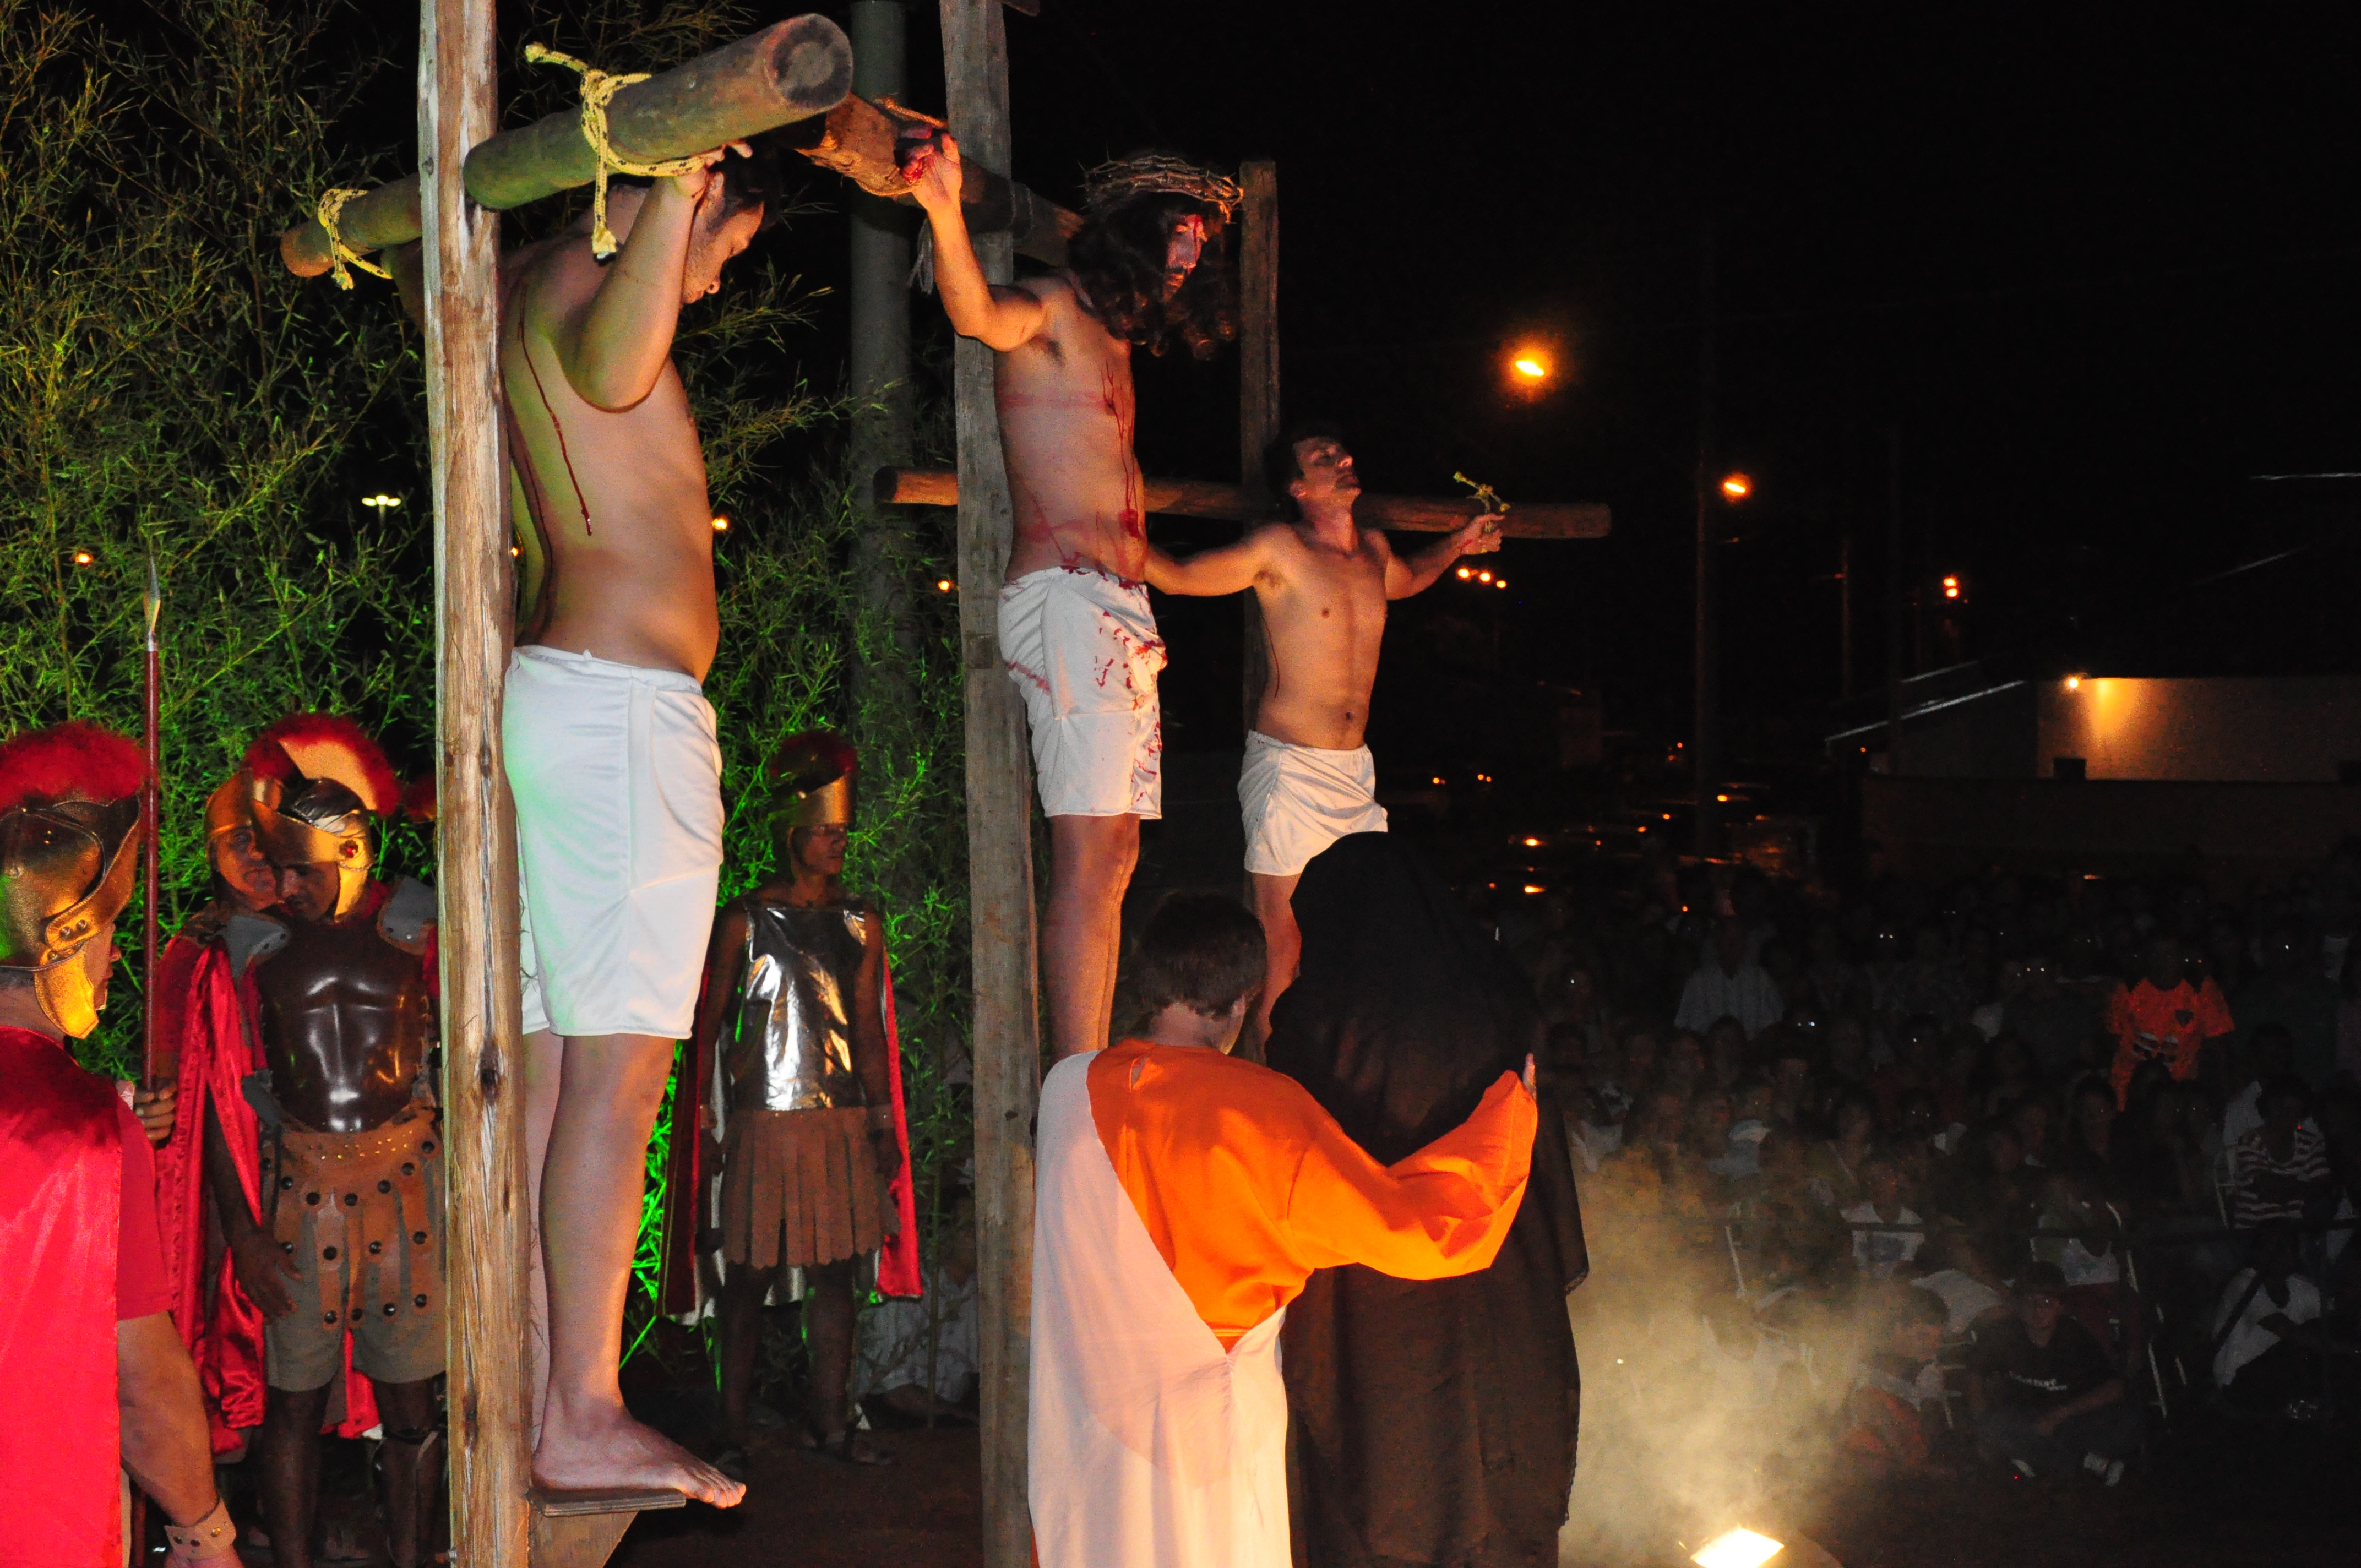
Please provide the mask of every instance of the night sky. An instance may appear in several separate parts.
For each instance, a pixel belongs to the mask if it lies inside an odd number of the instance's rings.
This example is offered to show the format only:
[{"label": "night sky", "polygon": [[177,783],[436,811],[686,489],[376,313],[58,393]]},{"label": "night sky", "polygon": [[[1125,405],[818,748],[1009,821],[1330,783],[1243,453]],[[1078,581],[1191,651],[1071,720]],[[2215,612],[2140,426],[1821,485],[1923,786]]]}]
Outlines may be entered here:
[{"label": "night sky", "polygon": [[[2224,8],[1461,4],[1426,8],[1211,0],[1046,0],[1039,18],[1008,14],[1016,176],[1069,203],[1089,162],[1153,143],[1222,163],[1268,156],[1280,165],[1282,367],[1288,415],[1343,421],[1373,489],[1444,495],[1458,467],[1518,498],[1610,502],[1612,541],[1510,544],[1502,605],[1450,582],[1399,610],[1378,697],[1377,745],[1430,746],[1415,665],[1498,614],[1504,678],[1599,691],[1611,726],[1669,740],[1686,734],[1702,233],[1716,235],[1721,470],[1743,469],[1757,493],[1726,516],[1726,696],[1740,756],[1808,751],[1838,691],[1839,541],[1855,535],[1859,681],[1882,683],[1890,454],[1898,442],[1905,574],[1964,578],[1960,647],[2009,673],[2280,673],[2361,668],[2347,598],[2358,482],[2252,478],[2361,468],[2353,415],[2361,361],[2361,145],[2354,86],[2361,13],[2345,6]],[[1140,456],[1152,474],[1235,474],[1235,356],[1203,367],[1141,360]],[[1168,700],[1190,742],[1219,743],[1228,634],[1192,606],[1175,614]],[[1549,394],[1529,400],[1504,385],[1507,348],[1547,343],[1561,371]],[[913,8],[912,101],[940,104],[932,7]],[[1948,660],[1950,641],[1911,621],[1905,657]],[[2217,574],[2292,549],[2288,559],[2209,583]]]}]

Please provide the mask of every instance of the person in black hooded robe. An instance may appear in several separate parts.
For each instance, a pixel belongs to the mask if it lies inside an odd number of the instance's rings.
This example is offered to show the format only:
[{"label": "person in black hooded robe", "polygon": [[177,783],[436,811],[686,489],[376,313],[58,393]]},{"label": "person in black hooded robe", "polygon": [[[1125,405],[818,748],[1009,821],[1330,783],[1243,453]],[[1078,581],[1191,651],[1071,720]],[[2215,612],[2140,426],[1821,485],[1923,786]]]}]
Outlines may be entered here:
[{"label": "person in black hooded robe", "polygon": [[[1544,1097],[1529,1190],[1502,1250],[1489,1269],[1457,1279],[1412,1283],[1356,1266],[1317,1271],[1288,1310],[1280,1339],[1290,1406],[1290,1499],[1296,1562],[1310,1568],[1554,1564],[1575,1469],[1580,1382],[1565,1299],[1588,1268],[1564,1120]],[[1522,974],[1447,888],[1395,838],[1367,832],[1341,839],[1309,863],[1291,901],[1303,940],[1299,976],[1276,1006],[1268,1065],[1299,1081],[1370,1156],[1390,1165],[1468,1117],[1488,1084],[1541,1048],[1544,1025]]]}]

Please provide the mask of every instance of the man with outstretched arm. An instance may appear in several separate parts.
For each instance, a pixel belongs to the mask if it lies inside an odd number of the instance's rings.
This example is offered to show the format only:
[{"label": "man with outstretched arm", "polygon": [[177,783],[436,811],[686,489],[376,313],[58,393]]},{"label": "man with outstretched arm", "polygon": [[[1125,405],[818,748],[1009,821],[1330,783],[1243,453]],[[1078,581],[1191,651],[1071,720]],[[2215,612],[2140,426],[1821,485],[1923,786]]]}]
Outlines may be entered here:
[{"label": "man with outstretched arm", "polygon": [[1285,498],[1294,520],[1255,529],[1235,544],[1204,551],[1181,563],[1149,545],[1144,570],[1150,586],[1165,593],[1214,597],[1253,588],[1262,611],[1269,649],[1268,678],[1246,745],[1239,788],[1247,839],[1246,864],[1268,938],[1269,969],[1247,1039],[1257,1044],[1268,1034],[1271,1005],[1293,980],[1301,942],[1289,901],[1305,863],[1342,836],[1387,828],[1387,813],[1376,803],[1373,759],[1364,740],[1389,603],[1431,587],[1460,556],[1499,549],[1499,519],[1484,514],[1412,556],[1396,555],[1381,530],[1359,527],[1352,512],[1361,488],[1352,455],[1334,426],[1307,422],[1286,434],[1265,456],[1271,493]]},{"label": "man with outstretched arm", "polygon": [[1234,182],[1155,153],[1101,167],[1089,176],[1086,222],[1071,241],[1071,268],[1002,288],[986,283],[961,211],[961,163],[955,140],[931,137],[905,169],[931,225],[936,280],[954,329],[997,350],[996,401],[1015,517],[1015,537],[998,609],[1000,656],[1026,698],[1038,784],[1051,834],[1051,883],[1041,944],[1054,1058],[1107,1044],[1120,940],[1121,904],[1137,857],[1140,819],[1160,817],[1160,725],[1156,680],[1166,660],[1142,581],[1147,552],[1142,477],[1134,454],[1133,347],[1159,352],[1175,338],[1203,358],[1233,334],[1219,236],[1239,195]]},{"label": "man with outstretched arm", "polygon": [[716,1506],[734,1506],[744,1488],[629,1416],[618,1386],[622,1305],[640,1220],[645,1149],[679,1040],[690,1035],[721,859],[723,817],[714,718],[700,685],[719,645],[710,507],[699,439],[671,351],[682,306],[717,291],[723,264],[746,248],[774,207],[775,148],[741,145],[706,154],[701,168],[611,196],[608,221],[623,244],[609,263],[593,257],[589,218],[504,260],[501,362],[523,591],[504,696],[503,748],[515,800],[521,866],[528,1146],[542,1263],[533,1280],[539,1342],[533,1475],[539,1485],[566,1490],[668,1487]]}]

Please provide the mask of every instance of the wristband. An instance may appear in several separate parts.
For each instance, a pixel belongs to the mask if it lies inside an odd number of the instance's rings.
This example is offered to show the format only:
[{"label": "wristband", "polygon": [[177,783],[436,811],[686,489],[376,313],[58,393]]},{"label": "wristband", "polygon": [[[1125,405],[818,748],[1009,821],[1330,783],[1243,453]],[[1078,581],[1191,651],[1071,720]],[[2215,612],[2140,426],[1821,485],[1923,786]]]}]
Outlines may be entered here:
[{"label": "wristband", "polygon": [[205,1517],[187,1527],[167,1523],[164,1530],[170,1549],[165,1568],[181,1568],[185,1565],[226,1559],[234,1562],[234,1545],[237,1535],[225,1502],[217,1498],[215,1506]]}]

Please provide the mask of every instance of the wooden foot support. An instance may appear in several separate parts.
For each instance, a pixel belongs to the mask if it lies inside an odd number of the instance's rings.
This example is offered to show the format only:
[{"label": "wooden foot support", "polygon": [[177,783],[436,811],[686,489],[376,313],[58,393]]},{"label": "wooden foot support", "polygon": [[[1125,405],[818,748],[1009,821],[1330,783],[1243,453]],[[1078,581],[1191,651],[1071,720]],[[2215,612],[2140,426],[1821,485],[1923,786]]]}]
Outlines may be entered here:
[{"label": "wooden foot support", "polygon": [[684,1495],[668,1489],[591,1490],[562,1490],[536,1487],[531,1493],[532,1519],[531,1568],[603,1568],[638,1512],[684,1508]]}]

